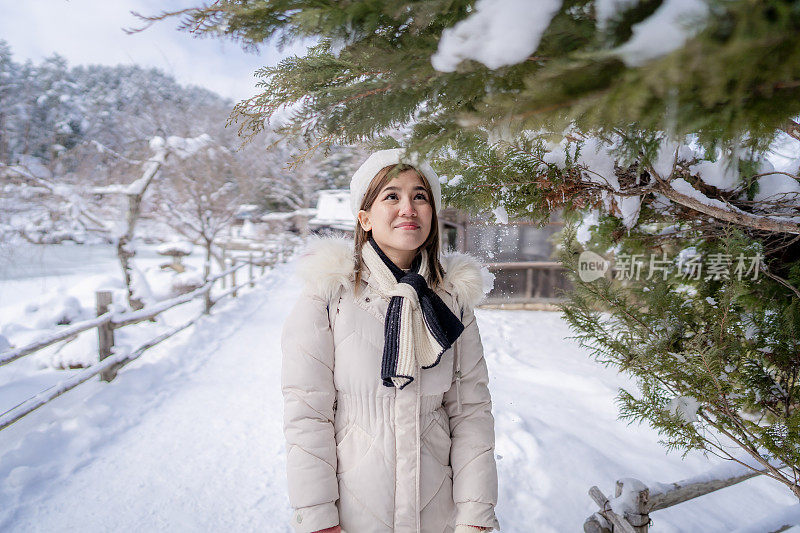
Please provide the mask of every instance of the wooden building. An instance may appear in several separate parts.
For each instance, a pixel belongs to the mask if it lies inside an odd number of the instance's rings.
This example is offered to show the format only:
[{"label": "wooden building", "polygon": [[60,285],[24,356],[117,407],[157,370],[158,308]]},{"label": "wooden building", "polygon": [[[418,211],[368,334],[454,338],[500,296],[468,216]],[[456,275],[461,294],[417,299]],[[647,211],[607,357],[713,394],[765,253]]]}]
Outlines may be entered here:
[{"label": "wooden building", "polygon": [[569,289],[569,284],[564,275],[563,267],[555,260],[555,234],[563,229],[563,221],[555,214],[544,228],[525,222],[494,223],[490,221],[490,216],[471,216],[462,211],[449,208],[441,210],[440,221],[444,247],[468,253],[481,259],[495,276],[494,285],[486,300],[486,304],[516,307],[537,307],[546,308],[563,300],[559,291]]}]

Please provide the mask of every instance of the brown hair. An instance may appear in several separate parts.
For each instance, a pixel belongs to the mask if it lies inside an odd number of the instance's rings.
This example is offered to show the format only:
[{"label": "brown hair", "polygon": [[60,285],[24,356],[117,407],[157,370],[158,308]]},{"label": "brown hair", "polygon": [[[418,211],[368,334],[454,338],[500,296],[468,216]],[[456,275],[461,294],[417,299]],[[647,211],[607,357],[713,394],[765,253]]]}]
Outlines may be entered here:
[{"label": "brown hair", "polygon": [[[381,191],[392,179],[405,170],[414,170],[420,178],[426,191],[429,201],[433,207],[430,233],[425,241],[418,250],[425,249],[427,253],[430,277],[429,282],[432,289],[438,287],[443,281],[444,270],[439,260],[440,244],[439,224],[432,192],[429,182],[424,175],[415,168],[409,165],[401,163],[384,167],[376,175],[371,182],[362,200],[360,209],[366,211],[370,209]],[[358,291],[363,270],[365,266],[361,252],[363,245],[368,242],[371,231],[366,231],[362,228],[360,223],[356,220],[354,253],[355,269],[355,290]]]}]

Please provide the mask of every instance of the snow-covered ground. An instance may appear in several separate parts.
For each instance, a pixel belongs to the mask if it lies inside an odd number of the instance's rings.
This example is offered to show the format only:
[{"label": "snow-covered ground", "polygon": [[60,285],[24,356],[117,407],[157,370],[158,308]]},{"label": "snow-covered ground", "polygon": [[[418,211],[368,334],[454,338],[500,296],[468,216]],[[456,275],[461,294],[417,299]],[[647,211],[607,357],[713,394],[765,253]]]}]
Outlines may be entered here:
[{"label": "snow-covered ground", "polygon": [[[0,531],[82,531],[289,531],[279,383],[281,325],[300,288],[292,280],[292,263],[277,266],[260,286],[215,308],[213,315],[155,348],[120,371],[113,383],[88,382],[0,432]],[[616,478],[635,477],[645,481],[675,481],[703,471],[719,461],[692,454],[682,461],[678,454],[667,455],[651,429],[617,422],[613,399],[619,386],[630,385],[613,371],[594,363],[573,343],[563,338],[571,333],[556,312],[478,310],[477,314],[490,372],[496,424],[500,495],[498,513],[503,532],[581,532],[584,519],[597,509],[586,492],[594,484],[610,495]],[[653,532],[696,531],[727,532],[775,509],[795,502],[789,492],[766,479],[755,479],[653,515]]]}]

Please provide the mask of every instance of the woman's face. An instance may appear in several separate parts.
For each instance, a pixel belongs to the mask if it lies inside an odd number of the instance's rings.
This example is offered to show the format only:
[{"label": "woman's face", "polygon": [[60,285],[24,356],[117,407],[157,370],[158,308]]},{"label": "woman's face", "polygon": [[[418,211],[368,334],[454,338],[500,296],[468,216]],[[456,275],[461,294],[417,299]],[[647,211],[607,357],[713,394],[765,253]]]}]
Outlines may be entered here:
[{"label": "woman's face", "polygon": [[388,257],[400,268],[409,268],[414,256],[430,234],[433,210],[432,200],[426,191],[422,180],[416,171],[410,169],[401,172],[385,185],[368,211],[360,210],[357,218],[365,231],[372,231],[372,235],[376,242]]}]

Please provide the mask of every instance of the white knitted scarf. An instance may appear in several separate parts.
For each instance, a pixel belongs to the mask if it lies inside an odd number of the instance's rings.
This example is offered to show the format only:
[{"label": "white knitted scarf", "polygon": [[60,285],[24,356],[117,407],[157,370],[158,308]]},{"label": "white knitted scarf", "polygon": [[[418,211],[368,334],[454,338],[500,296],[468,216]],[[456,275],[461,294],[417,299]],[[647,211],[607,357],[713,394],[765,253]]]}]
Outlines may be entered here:
[{"label": "white knitted scarf", "polygon": [[418,367],[429,368],[438,364],[442,354],[447,350],[463,331],[463,325],[440,298],[428,286],[429,271],[426,251],[421,249],[408,272],[401,270],[383,253],[371,237],[362,249],[362,257],[370,272],[370,279],[375,281],[379,292],[390,299],[385,325],[385,343],[381,371],[381,377],[385,385],[402,388],[416,378]]}]

